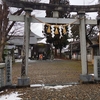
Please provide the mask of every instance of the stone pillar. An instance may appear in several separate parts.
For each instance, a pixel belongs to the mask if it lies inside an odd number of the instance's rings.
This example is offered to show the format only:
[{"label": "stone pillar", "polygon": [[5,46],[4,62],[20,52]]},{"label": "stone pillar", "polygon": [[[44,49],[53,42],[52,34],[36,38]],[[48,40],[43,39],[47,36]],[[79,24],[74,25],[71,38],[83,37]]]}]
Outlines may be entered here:
[{"label": "stone pillar", "polygon": [[6,70],[6,86],[11,86],[12,84],[12,57],[9,55],[8,55],[5,60]]},{"label": "stone pillar", "polygon": [[89,82],[93,81],[92,75],[88,75],[88,71],[87,62],[87,52],[86,39],[85,26],[85,12],[79,12],[80,24],[79,30],[80,28],[79,32],[80,30],[80,40],[81,54],[81,60],[82,70],[82,74],[80,76],[80,81],[83,82]]},{"label": "stone pillar", "polygon": [[86,39],[85,26],[85,13],[84,12],[80,12],[79,15],[80,21],[80,25],[79,30],[80,28],[79,32],[80,30],[80,40],[81,54],[81,59],[82,71],[82,75],[87,75],[88,74],[87,65],[87,52],[86,43]]},{"label": "stone pillar", "polygon": [[5,67],[5,63],[0,63],[0,88],[1,88],[5,86],[4,73]]},{"label": "stone pillar", "polygon": [[94,80],[96,81],[100,81],[100,56],[94,56]]},{"label": "stone pillar", "polygon": [[29,41],[30,37],[30,19],[31,19],[30,15],[32,10],[28,9],[27,10],[25,9],[26,12],[25,17],[24,31],[24,38],[23,51],[22,61],[21,72],[21,78],[18,79],[18,86],[29,86],[30,84],[30,80],[28,76],[28,65],[29,51],[29,43],[30,39]]}]

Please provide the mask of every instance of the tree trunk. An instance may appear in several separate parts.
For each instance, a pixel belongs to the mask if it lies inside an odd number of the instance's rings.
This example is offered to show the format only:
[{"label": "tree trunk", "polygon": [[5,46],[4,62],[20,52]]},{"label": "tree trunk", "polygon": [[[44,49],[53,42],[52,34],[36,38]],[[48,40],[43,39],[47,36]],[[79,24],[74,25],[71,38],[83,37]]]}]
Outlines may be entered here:
[{"label": "tree trunk", "polygon": [[0,46],[0,63],[3,62],[3,58],[2,55],[3,57],[4,46],[2,46],[4,45]]},{"label": "tree trunk", "polygon": [[62,49],[60,47],[60,59],[62,56],[62,52],[61,54]]},{"label": "tree trunk", "polygon": [[[15,21],[13,21],[13,22],[9,24],[8,16],[10,12],[9,13],[9,9],[5,2],[3,2],[3,0],[1,0],[2,2],[2,4],[0,4],[0,62],[3,62],[3,58],[5,57],[2,58],[4,50],[4,48],[7,42],[15,32],[17,30],[15,30],[12,32],[10,32],[11,30],[15,23]],[[13,15],[17,15],[15,14],[20,15],[22,13],[23,9],[19,9],[21,10],[17,10],[17,11],[13,13]],[[11,35],[8,34],[10,33]]]},{"label": "tree trunk", "polygon": [[57,57],[57,49],[55,47],[55,57]]}]

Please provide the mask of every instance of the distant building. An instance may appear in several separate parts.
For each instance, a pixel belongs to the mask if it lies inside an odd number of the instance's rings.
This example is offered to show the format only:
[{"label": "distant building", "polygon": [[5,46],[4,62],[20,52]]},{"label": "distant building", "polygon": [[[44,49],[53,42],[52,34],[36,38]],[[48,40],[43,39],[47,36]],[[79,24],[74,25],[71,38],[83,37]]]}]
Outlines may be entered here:
[{"label": "distant building", "polygon": [[[87,41],[87,60],[93,63],[94,63],[94,56],[100,55],[99,54],[99,36],[93,36],[95,37],[91,38],[91,44],[92,42],[91,46]],[[80,41],[75,41],[70,43],[67,51],[65,51],[66,55],[66,57],[71,59],[80,60],[81,58],[80,45]]]},{"label": "distant building", "polygon": [[[24,40],[24,39],[23,35],[15,35],[11,37],[9,41],[8,40],[6,47],[4,48],[10,50],[14,49],[14,54],[17,54],[18,56],[22,56],[22,51]],[[29,50],[29,57],[31,57],[31,50],[33,49],[34,45],[35,44],[39,41],[40,41],[44,38],[37,35],[32,32],[30,34]]]},{"label": "distant building", "polygon": [[51,54],[52,50],[51,52],[52,49],[50,44],[40,43],[36,43],[38,44],[35,44],[31,54],[32,54],[31,57],[31,59],[38,59],[36,60],[41,59],[42,60],[51,59]]}]

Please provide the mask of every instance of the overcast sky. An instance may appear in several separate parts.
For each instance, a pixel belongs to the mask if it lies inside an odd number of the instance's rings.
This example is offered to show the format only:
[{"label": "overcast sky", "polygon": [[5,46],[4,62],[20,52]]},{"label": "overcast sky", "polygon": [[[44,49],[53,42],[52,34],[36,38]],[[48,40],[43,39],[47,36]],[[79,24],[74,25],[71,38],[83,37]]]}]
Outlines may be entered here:
[{"label": "overcast sky", "polygon": [[[68,0],[70,1],[70,5],[93,5],[98,3],[98,0]],[[43,36],[42,29],[42,24],[34,23],[36,24],[31,24],[31,30],[36,34],[40,36]],[[35,15],[37,17],[45,17],[46,13],[45,15],[45,11],[40,11],[34,10],[32,13],[32,15]],[[87,15],[93,19],[95,19],[97,15],[97,13],[88,13]],[[48,0],[41,0],[42,3],[47,3],[50,1]]]},{"label": "overcast sky", "polygon": [[98,0],[69,0],[71,5],[88,5],[97,4],[98,2]]}]

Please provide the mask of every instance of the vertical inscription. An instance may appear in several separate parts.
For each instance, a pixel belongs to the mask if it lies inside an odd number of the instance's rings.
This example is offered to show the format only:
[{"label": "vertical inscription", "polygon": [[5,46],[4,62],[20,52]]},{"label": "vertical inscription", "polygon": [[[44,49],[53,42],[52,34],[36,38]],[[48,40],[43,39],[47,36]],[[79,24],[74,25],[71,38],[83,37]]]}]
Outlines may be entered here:
[{"label": "vertical inscription", "polygon": [[8,56],[6,58],[6,85],[11,85],[12,83],[12,57]]},{"label": "vertical inscription", "polygon": [[100,59],[98,59],[97,62],[98,74],[98,78],[100,78]]}]

